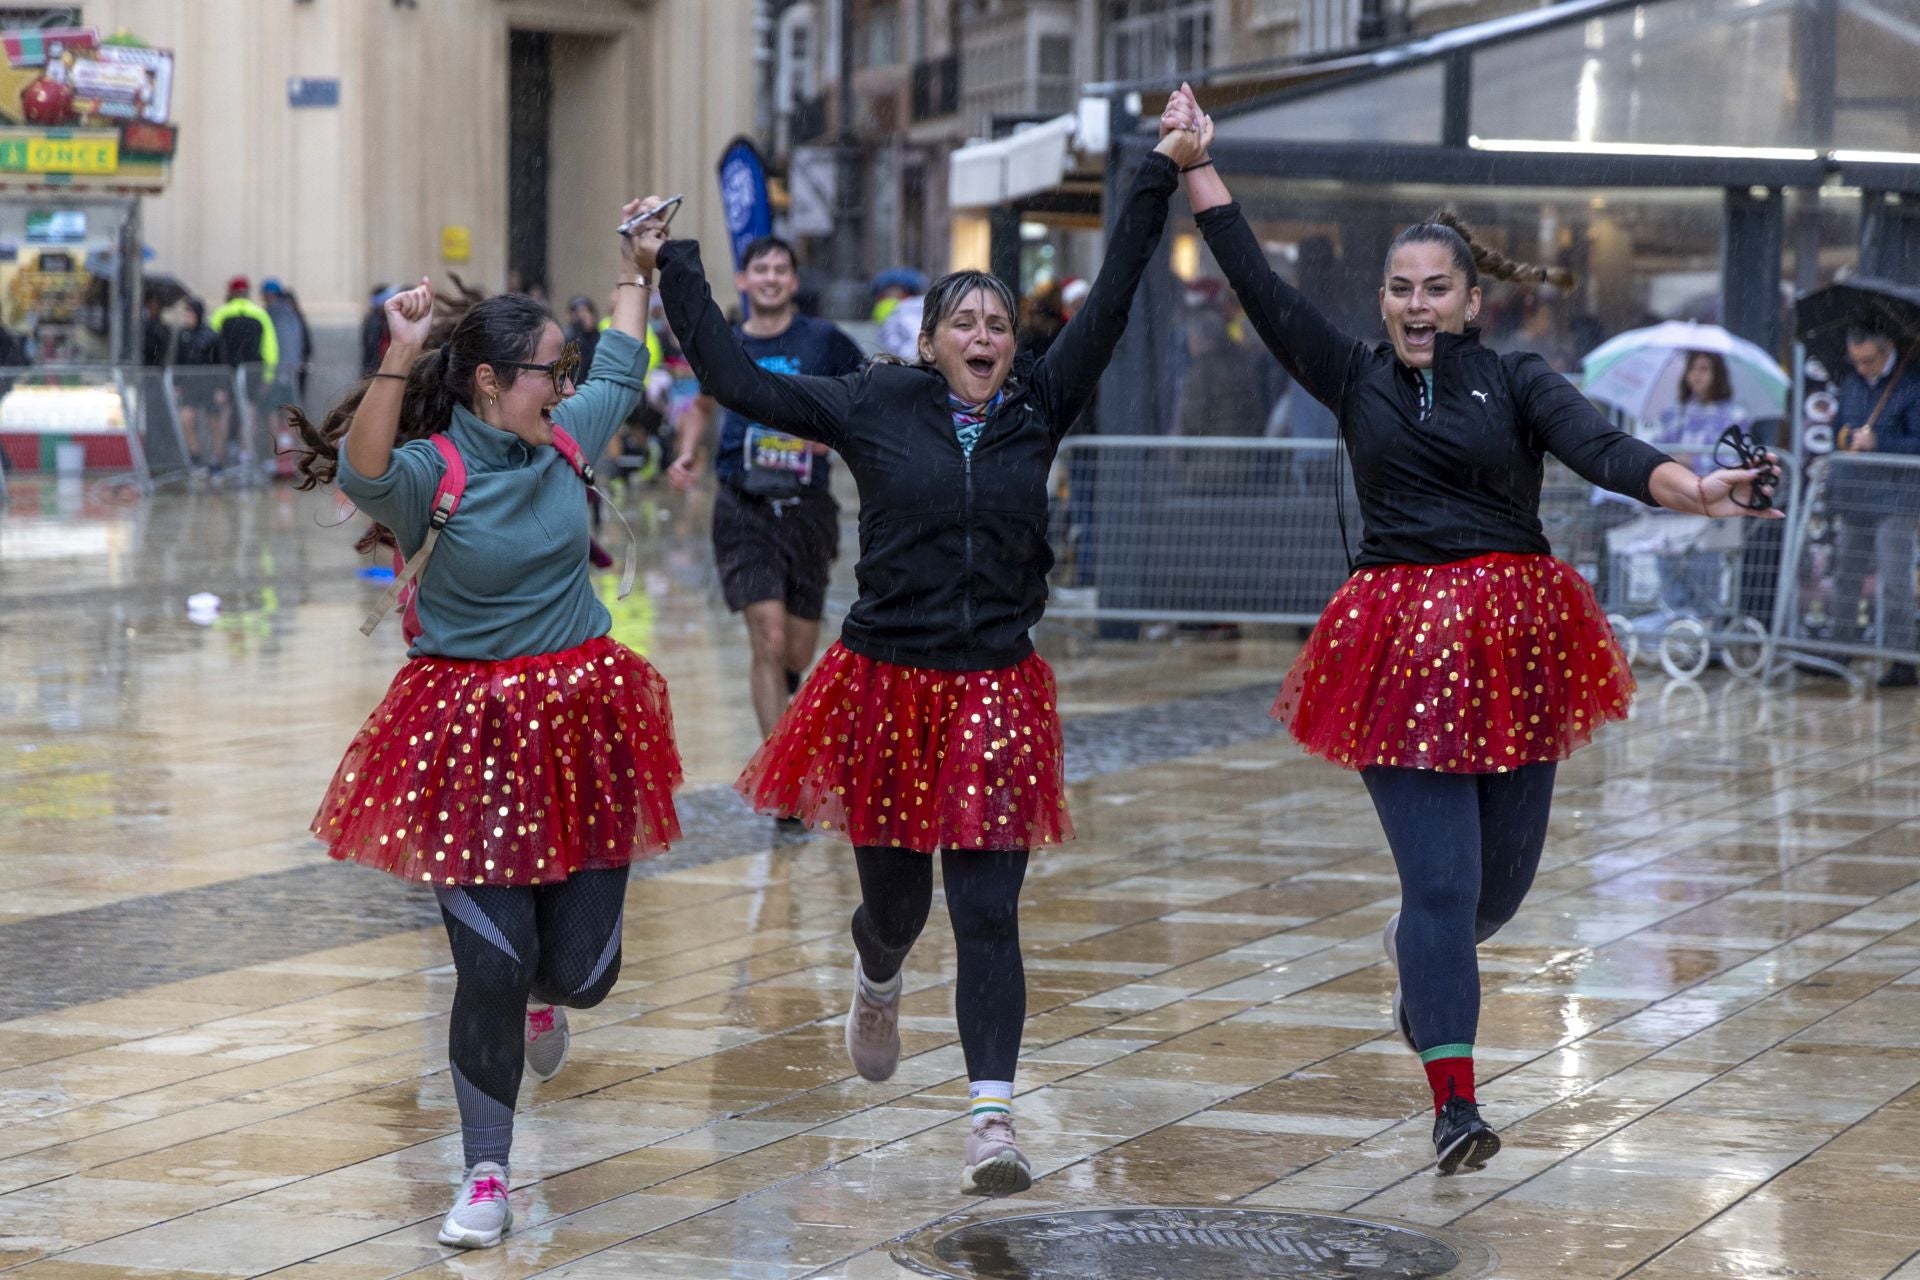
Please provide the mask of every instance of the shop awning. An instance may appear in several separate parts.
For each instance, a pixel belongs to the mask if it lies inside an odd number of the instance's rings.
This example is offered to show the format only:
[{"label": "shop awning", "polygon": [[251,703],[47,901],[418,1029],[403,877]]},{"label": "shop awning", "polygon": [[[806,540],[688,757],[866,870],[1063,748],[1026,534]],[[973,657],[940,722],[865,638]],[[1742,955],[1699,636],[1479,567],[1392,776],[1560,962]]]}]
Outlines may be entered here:
[{"label": "shop awning", "polygon": [[954,152],[949,161],[949,204],[955,208],[976,208],[997,206],[1057,187],[1068,171],[1070,144],[1079,126],[1076,115],[1066,114],[1044,122],[1023,127],[1008,137],[973,143]]}]

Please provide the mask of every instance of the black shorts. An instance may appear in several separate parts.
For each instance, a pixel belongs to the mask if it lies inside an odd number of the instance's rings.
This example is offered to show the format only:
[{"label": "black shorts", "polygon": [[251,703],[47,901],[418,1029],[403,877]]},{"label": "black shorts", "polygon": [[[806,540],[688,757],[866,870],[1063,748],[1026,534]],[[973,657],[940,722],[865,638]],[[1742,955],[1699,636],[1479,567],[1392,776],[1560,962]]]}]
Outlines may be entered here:
[{"label": "black shorts", "polygon": [[804,490],[799,498],[777,502],[741,492],[723,483],[716,490],[713,527],[715,559],[726,604],[735,613],[762,601],[781,601],[791,616],[817,622],[823,614],[830,567],[837,554],[839,539],[839,506],[828,493],[816,489]]}]

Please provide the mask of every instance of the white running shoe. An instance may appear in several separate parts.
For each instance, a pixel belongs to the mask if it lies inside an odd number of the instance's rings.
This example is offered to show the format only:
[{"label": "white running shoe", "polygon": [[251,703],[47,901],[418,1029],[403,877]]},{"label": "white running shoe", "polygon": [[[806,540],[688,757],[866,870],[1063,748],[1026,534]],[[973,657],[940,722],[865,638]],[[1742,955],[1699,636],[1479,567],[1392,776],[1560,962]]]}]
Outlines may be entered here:
[{"label": "white running shoe", "polygon": [[[1406,1013],[1403,987],[1397,980],[1392,997],[1392,1018],[1397,1031],[1409,1050],[1418,1054],[1413,1038],[1411,1025]],[[1395,912],[1388,920],[1383,931],[1383,944],[1386,955],[1398,975],[1400,970],[1397,952],[1397,930],[1401,913]]]},{"label": "white running shoe", "polygon": [[566,1011],[563,1007],[529,1004],[525,1032],[525,1062],[527,1070],[542,1082],[553,1080],[565,1064],[570,1049],[570,1035]]},{"label": "white running shoe", "polygon": [[1016,1194],[1028,1190],[1033,1182],[1030,1164],[1017,1145],[1011,1115],[995,1114],[972,1126],[967,1141],[967,1151],[961,1185],[962,1194],[992,1196]]},{"label": "white running shoe", "polygon": [[485,1248],[497,1245],[512,1225],[512,1213],[508,1198],[508,1179],[506,1171],[495,1162],[480,1162],[469,1172],[438,1233],[440,1244],[465,1248]]},{"label": "white running shoe", "polygon": [[896,973],[893,996],[877,1003],[866,996],[860,963],[856,958],[855,984],[845,1029],[845,1043],[849,1058],[857,1073],[867,1081],[880,1082],[890,1079],[897,1068],[902,1048],[898,1025],[903,976]]}]

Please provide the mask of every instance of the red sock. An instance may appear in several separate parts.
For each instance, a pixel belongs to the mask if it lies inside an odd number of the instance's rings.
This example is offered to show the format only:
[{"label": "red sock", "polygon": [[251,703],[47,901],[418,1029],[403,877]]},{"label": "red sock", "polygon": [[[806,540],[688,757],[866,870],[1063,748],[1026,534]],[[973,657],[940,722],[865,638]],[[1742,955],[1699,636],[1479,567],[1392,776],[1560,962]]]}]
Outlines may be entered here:
[{"label": "red sock", "polygon": [[1439,1052],[1447,1054],[1429,1059],[1423,1054],[1423,1064],[1433,1092],[1435,1112],[1439,1112],[1448,1100],[1455,1097],[1477,1105],[1474,1089],[1474,1069],[1470,1050],[1464,1054],[1458,1053],[1464,1046],[1443,1046]]}]

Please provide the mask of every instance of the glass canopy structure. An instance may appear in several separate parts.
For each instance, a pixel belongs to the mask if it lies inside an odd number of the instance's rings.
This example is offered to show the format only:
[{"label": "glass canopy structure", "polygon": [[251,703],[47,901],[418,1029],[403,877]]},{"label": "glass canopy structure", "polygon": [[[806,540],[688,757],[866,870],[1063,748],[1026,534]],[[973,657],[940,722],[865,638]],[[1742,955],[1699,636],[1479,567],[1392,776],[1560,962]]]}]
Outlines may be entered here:
[{"label": "glass canopy structure", "polygon": [[[1513,256],[1570,268],[1582,281],[1571,293],[1492,291],[1488,301],[1489,341],[1543,351],[1564,369],[1612,333],[1660,318],[1711,319],[1783,355],[1791,295],[1850,272],[1920,281],[1920,0],[1574,0],[1333,60],[1219,73],[1195,87],[1219,124],[1214,157],[1277,265],[1357,334],[1377,330],[1375,296],[1386,246],[1400,227],[1442,204],[1462,212],[1488,241]],[[1101,430],[1170,430],[1183,298],[1205,294],[1214,264],[1181,218],[1166,253],[1146,282],[1113,372],[1115,420]],[[1153,144],[1153,124],[1168,85],[1110,85],[1116,125],[1107,171],[1109,212]]]}]

